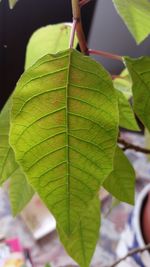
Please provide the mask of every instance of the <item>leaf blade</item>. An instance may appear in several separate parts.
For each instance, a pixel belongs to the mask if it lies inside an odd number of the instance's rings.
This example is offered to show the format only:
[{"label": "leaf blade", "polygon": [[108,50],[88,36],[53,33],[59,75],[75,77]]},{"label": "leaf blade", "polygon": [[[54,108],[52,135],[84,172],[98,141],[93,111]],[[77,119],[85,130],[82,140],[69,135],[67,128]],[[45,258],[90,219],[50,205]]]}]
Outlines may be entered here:
[{"label": "leaf blade", "polygon": [[135,173],[133,168],[129,161],[122,151],[119,147],[116,147],[116,150],[114,160],[114,169],[112,172],[104,182],[103,187],[108,191],[116,198],[121,201],[126,202],[130,204],[134,204],[134,198],[135,178]]},{"label": "leaf blade", "polygon": [[135,118],[134,113],[131,106],[126,98],[121,91],[116,90],[118,97],[119,116],[119,125],[124,128],[134,131],[138,131],[140,130],[137,123]]},{"label": "leaf blade", "polygon": [[[75,230],[70,237],[67,237],[60,228],[57,229],[60,237],[60,239],[69,255],[82,267],[88,267],[89,265],[95,249],[99,234],[100,222],[100,202],[98,198],[98,196],[97,196],[91,201],[90,205],[87,210],[83,216],[80,220],[79,224]],[[89,245],[90,242],[90,247]]]},{"label": "leaf blade", "polygon": [[[41,28],[35,31],[31,37],[28,43],[26,53],[25,65],[25,69],[27,69],[30,67],[38,60],[49,53],[54,54],[56,53],[67,49],[69,45],[69,42],[71,30],[71,24],[67,23],[59,23],[61,24],[49,25]],[[74,47],[78,46],[77,45],[77,38],[75,34]]]},{"label": "leaf blade", "polygon": [[[30,69],[22,77],[15,92],[13,100],[13,109],[11,133],[11,144],[16,153],[17,159],[22,166],[31,184],[43,200],[54,215],[58,223],[68,235],[72,232],[78,222],[80,216],[85,208],[98,190],[103,180],[112,169],[113,161],[113,156],[116,142],[118,129],[118,112],[116,95],[111,80],[102,67],[92,60],[71,49],[55,55],[48,55],[40,60]],[[93,113],[88,113],[90,109]],[[78,195],[79,192],[84,194]]]},{"label": "leaf blade", "polygon": [[150,33],[150,19],[149,21],[150,13],[150,4],[148,0],[133,0],[131,1],[127,0],[121,1],[123,0],[113,0],[115,6],[117,11],[124,21],[128,28],[131,33],[135,39],[137,43],[138,44],[142,42]]},{"label": "leaf blade", "polygon": [[0,185],[2,185],[11,175],[17,168],[18,166],[15,160],[15,158],[14,153],[9,144],[9,137],[10,119],[11,101],[11,99],[8,100],[8,101],[1,112],[0,117]]},{"label": "leaf blade", "polygon": [[120,74],[120,75],[113,80],[114,87],[119,91],[121,91],[128,100],[132,97],[132,83],[131,78],[127,69],[126,67]]},{"label": "leaf blade", "polygon": [[29,202],[32,198],[34,194],[34,192],[32,188],[28,183],[26,178],[23,172],[19,167],[13,174],[11,177],[9,187],[9,196],[11,207],[12,212],[13,216],[15,216],[19,214]]},{"label": "leaf blade", "polygon": [[2,185],[6,180],[10,178],[9,194],[10,198],[11,207],[12,211],[15,216],[23,209],[30,200],[33,194],[33,191],[29,184],[27,184],[26,178],[23,172],[20,168],[17,162],[16,163],[14,152],[10,146],[9,141],[10,119],[10,114],[12,103],[12,98],[10,98],[5,105],[0,115],[0,148],[0,185]]},{"label": "leaf blade", "polygon": [[133,94],[133,107],[135,112],[139,118],[142,122],[148,129],[150,132],[150,101],[150,87],[149,83],[150,65],[150,58],[148,57],[143,57],[136,59],[132,59],[128,57],[125,57],[125,61],[133,82],[132,88]]}]

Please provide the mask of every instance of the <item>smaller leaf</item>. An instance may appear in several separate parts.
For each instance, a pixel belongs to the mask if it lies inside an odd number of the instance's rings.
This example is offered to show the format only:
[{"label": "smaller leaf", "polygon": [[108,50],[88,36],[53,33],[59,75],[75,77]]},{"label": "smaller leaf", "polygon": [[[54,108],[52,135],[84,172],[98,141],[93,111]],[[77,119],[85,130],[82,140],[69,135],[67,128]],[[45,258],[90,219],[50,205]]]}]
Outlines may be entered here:
[{"label": "smaller leaf", "polygon": [[23,172],[20,168],[18,168],[11,177],[10,181],[9,192],[9,196],[12,212],[14,216],[15,216],[21,212],[31,199],[33,196],[34,192],[32,188],[28,183],[26,178]]},{"label": "smaller leaf", "polygon": [[134,106],[133,107],[135,112],[146,128],[150,131],[150,81],[149,83],[150,79],[149,80],[150,74],[150,57],[142,57],[137,59],[133,59],[128,57],[125,57],[125,61],[130,74],[132,79],[133,84],[132,88],[133,92],[133,102]]},{"label": "smaller leaf", "polygon": [[2,185],[9,177],[10,179],[10,187],[9,192],[12,210],[13,214],[16,215],[22,210],[29,201],[33,195],[33,191],[30,185],[27,184],[26,178],[23,172],[20,168],[18,164],[15,159],[14,151],[12,149],[9,144],[9,137],[10,121],[11,101],[11,97],[7,102],[2,111],[0,115],[0,185]]},{"label": "smaller leaf", "polygon": [[115,78],[113,81],[114,87],[123,93],[126,98],[127,99],[129,100],[132,96],[132,82],[131,78],[127,69],[124,69],[119,76],[120,77]]},{"label": "smaller leaf", "polygon": [[134,204],[134,199],[135,179],[135,173],[133,168],[129,161],[122,151],[118,146],[116,149],[116,150],[114,158],[114,169],[112,172],[104,182],[103,187],[104,185],[104,188],[120,201],[126,202],[130,204]]},{"label": "smaller leaf", "polygon": [[117,11],[124,21],[128,28],[131,33],[135,39],[138,44],[144,40],[150,33],[150,2],[147,0],[113,0],[114,3]]},{"label": "smaller leaf", "polygon": [[118,97],[119,116],[119,125],[124,128],[134,131],[138,131],[140,130],[137,124],[136,120],[134,116],[134,113],[131,106],[126,98],[123,93],[117,90],[116,90]]},{"label": "smaller leaf", "polygon": [[18,165],[16,162],[14,153],[9,144],[9,137],[10,119],[11,101],[11,99],[9,99],[3,109],[0,115],[0,185],[2,185],[13,173],[18,167]]},{"label": "smaller leaf", "polygon": [[[33,65],[36,61],[47,54],[54,54],[56,53],[67,49],[69,45],[69,42],[71,30],[71,24],[69,23],[60,23],[62,24],[49,25],[41,28],[35,31],[31,37],[27,46],[26,55],[25,69],[27,69]],[[74,46],[75,48],[77,45],[77,39],[75,35]]]},{"label": "smaller leaf", "polygon": [[91,202],[89,207],[85,212],[85,214],[81,218],[77,227],[74,232],[70,235],[70,237],[66,236],[62,229],[59,227],[57,228],[60,238],[60,239],[69,255],[81,266],[79,267],[89,267],[89,265],[95,249],[99,234],[100,222],[100,202],[98,198],[98,196],[96,196]]}]

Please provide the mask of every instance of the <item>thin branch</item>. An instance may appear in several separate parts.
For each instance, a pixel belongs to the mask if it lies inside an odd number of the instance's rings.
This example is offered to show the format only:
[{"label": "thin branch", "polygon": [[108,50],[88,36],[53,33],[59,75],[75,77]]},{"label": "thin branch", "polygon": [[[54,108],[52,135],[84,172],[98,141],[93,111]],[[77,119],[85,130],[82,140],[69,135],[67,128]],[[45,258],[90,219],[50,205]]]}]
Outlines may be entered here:
[{"label": "thin branch", "polygon": [[129,257],[135,254],[144,252],[145,251],[150,249],[150,244],[147,245],[141,248],[137,248],[132,250],[128,252],[128,254],[121,258],[111,265],[108,267],[115,267],[116,266],[121,262],[125,260]]},{"label": "thin branch", "polygon": [[119,60],[119,61],[123,62],[123,60],[121,56],[114,54],[106,52],[100,50],[96,50],[91,49],[87,50],[89,51],[89,54],[93,54],[97,55],[111,59],[115,60]]},{"label": "thin branch", "polygon": [[142,148],[144,147],[137,146],[133,144],[129,143],[123,139],[119,138],[118,139],[118,143],[122,145],[123,145],[123,149],[124,151],[128,149],[135,150],[136,152],[140,152],[146,154],[150,154],[150,149]]},{"label": "thin branch", "polygon": [[92,0],[81,0],[79,3],[79,4],[81,8],[90,2]]},{"label": "thin branch", "polygon": [[73,48],[75,35],[77,21],[74,19],[73,20],[71,32],[69,46],[71,48]]},{"label": "thin branch", "polygon": [[88,52],[88,48],[86,42],[85,36],[83,31],[81,17],[81,12],[80,7],[79,0],[72,0],[72,4],[73,18],[76,22],[76,31],[79,42],[79,45],[82,52],[87,55],[89,54]]}]

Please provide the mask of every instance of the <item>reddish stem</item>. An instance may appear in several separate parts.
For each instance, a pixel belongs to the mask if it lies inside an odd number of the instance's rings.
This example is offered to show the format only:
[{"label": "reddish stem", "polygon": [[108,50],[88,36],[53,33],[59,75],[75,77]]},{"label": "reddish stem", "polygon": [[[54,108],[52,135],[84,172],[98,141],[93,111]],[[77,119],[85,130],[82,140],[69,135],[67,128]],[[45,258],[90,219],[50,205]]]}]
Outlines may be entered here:
[{"label": "reddish stem", "polygon": [[111,59],[115,60],[119,60],[119,61],[123,62],[123,60],[121,56],[114,54],[113,54],[99,50],[97,50],[89,49],[88,52],[89,50],[89,54],[93,54],[97,55]]},{"label": "reddish stem", "polygon": [[81,8],[90,2],[92,0],[81,0],[79,3],[79,4]]}]

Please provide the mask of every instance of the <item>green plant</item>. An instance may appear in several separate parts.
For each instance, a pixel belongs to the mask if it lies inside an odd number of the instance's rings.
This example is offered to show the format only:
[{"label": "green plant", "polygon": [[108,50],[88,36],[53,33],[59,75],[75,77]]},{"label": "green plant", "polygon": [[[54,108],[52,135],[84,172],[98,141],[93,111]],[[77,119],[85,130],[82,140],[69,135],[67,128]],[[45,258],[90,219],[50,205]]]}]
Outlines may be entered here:
[{"label": "green plant", "polygon": [[[119,146],[120,143],[124,149],[132,149],[146,153],[150,153],[148,149],[141,148],[128,143],[119,137],[119,126],[134,131],[140,131],[134,116],[134,112],[150,132],[150,85],[149,81],[150,69],[150,57],[144,57],[134,59],[115,55],[105,52],[88,49],[82,27],[80,9],[90,0],[72,0],[73,18],[71,33],[66,25],[49,26],[35,33],[27,48],[26,65],[26,70],[19,80],[13,94],[6,104],[0,115],[0,183],[2,184],[10,177],[10,187],[9,191],[13,214],[18,214],[31,198],[36,191],[56,218],[58,231],[61,241],[71,257],[77,261],[81,267],[88,267],[96,245],[100,223],[100,208],[98,192],[102,186],[119,200],[134,204],[134,186],[135,174],[132,166]],[[123,18],[138,43],[142,41],[150,32],[150,3],[145,0],[134,0],[130,6],[130,0],[113,0],[119,13]],[[118,77],[111,77],[101,65],[89,57],[91,53],[122,61],[127,69]],[[74,50],[78,38],[81,52]],[[130,96],[133,96],[133,109],[129,102]],[[67,46],[70,34],[70,41],[69,50]]]}]

